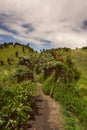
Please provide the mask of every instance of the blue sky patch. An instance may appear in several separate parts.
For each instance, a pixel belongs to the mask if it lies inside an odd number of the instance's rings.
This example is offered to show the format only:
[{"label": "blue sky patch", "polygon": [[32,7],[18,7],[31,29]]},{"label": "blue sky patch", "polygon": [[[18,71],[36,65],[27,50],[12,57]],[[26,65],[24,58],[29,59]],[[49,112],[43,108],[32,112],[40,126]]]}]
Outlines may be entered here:
[{"label": "blue sky patch", "polygon": [[19,40],[14,38],[10,35],[8,35],[0,34],[0,43],[9,42],[18,42],[23,43]]}]

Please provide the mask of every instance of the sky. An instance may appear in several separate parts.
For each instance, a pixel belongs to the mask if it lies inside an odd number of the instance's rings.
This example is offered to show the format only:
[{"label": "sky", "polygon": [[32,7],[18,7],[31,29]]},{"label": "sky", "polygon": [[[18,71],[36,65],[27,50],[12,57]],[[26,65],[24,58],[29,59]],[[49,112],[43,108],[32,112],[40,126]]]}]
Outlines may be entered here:
[{"label": "sky", "polygon": [[87,46],[87,0],[0,0],[0,43],[7,42],[18,42],[26,44],[29,43],[31,47],[32,47],[37,50],[44,49],[54,48],[61,47],[65,47],[74,48],[78,47]]}]

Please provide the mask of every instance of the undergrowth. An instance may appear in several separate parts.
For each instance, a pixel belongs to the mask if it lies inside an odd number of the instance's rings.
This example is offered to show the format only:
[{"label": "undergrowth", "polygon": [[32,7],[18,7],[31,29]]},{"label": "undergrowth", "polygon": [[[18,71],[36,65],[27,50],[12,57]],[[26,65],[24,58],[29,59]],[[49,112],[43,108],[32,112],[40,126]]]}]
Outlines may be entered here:
[{"label": "undergrowth", "polygon": [[[87,128],[87,100],[82,100],[84,99],[80,96],[80,92],[77,86],[77,80],[79,79],[80,75],[79,71],[75,68],[70,58],[66,60],[68,61],[67,62],[59,64],[55,66],[53,66],[53,68],[50,66],[45,69],[44,68],[43,74],[40,74],[40,80],[42,81],[43,85],[43,87],[42,88],[45,94],[49,95],[61,104],[64,108],[67,114],[68,110],[73,116],[68,117],[66,118],[65,119],[68,124],[65,128],[65,130],[86,130]],[[76,117],[79,121],[79,125],[80,123],[83,127],[78,128],[74,121],[76,120],[72,117]],[[46,73],[46,77],[45,75]]]},{"label": "undergrowth", "polygon": [[25,125],[30,116],[30,112],[32,111],[31,105],[33,102],[33,98],[34,100],[35,93],[34,89],[35,89],[34,83],[33,83],[29,80],[21,82],[20,84],[13,80],[9,78],[8,79],[4,79],[0,84],[0,92],[1,90],[0,95],[0,130],[22,130],[24,125]]},{"label": "undergrowth", "polygon": [[[79,96],[78,92],[73,86],[74,85],[75,85],[74,83],[70,85],[73,85],[69,87],[71,87],[72,88],[68,88],[68,85],[61,82],[59,83],[55,83],[52,81],[52,77],[48,78],[45,82],[43,80],[42,84],[43,82],[43,86],[42,88],[45,94],[49,95],[61,104],[62,104],[62,106],[64,109],[64,114],[63,112],[65,119],[64,130],[86,130],[87,128],[87,109],[86,111],[87,105],[87,101],[83,100],[79,97],[77,96]],[[40,75],[40,81],[44,79],[43,78],[42,79]],[[76,117],[78,121],[78,122],[75,121]],[[80,124],[82,124],[83,127],[82,128]]]}]

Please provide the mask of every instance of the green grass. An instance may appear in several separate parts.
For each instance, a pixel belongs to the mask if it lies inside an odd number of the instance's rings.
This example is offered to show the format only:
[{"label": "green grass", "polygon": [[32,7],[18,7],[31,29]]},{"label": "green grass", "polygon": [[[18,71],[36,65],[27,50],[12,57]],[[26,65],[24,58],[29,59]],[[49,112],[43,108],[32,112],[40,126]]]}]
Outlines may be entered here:
[{"label": "green grass", "polygon": [[10,58],[12,62],[11,63],[13,64],[17,62],[18,60],[18,59],[15,55],[16,50],[17,51],[19,56],[27,56],[27,57],[33,54],[35,54],[30,50],[28,49],[30,48],[24,47],[25,49],[24,53],[22,50],[22,46],[18,45],[17,45],[14,47],[13,45],[9,45],[8,48],[3,47],[3,49],[0,49],[0,60],[2,60],[6,65],[7,63],[7,58]]},{"label": "green grass", "polygon": [[[23,56],[26,57],[30,57],[30,59],[34,64],[37,57],[38,60],[37,56],[40,58],[39,59],[34,69],[40,74],[40,80],[42,81],[43,85],[43,89],[45,93],[53,97],[54,99],[62,104],[64,108],[64,115],[65,125],[64,130],[86,130],[87,126],[86,124],[87,118],[87,112],[86,108],[87,100],[87,50],[79,49],[76,50],[64,51],[64,49],[54,50],[55,55],[58,57],[60,56],[61,57],[65,60],[62,62],[55,61],[54,57],[52,57],[51,53],[47,52],[41,53],[43,54],[39,56],[39,53],[37,53],[26,47],[25,48],[23,53],[22,46],[18,45],[17,45],[14,47],[13,45],[9,45],[8,48],[3,47],[3,49],[0,49],[0,61],[4,61],[4,65],[0,65],[0,82],[2,87],[4,85],[3,89],[4,94],[8,92],[8,89],[11,91],[12,95],[16,92],[19,92],[18,95],[20,97],[21,88],[22,86],[24,92],[25,88],[25,84],[29,81],[24,81],[24,84],[20,84],[16,83],[14,84],[10,82],[9,84],[9,80],[7,80],[7,84],[3,84],[6,79],[9,79],[9,75],[11,78],[11,75],[15,74],[15,73],[18,68],[17,63],[19,59],[19,57]],[[68,61],[67,63],[67,58],[70,54],[72,60],[75,65],[75,66],[79,71],[81,76],[77,83],[73,81],[74,82],[71,82],[75,75],[74,74],[78,72],[74,69],[71,69],[72,65],[69,64],[72,64]],[[49,72],[48,75],[48,79],[44,79],[43,74],[43,72]],[[58,62],[59,65],[57,65],[63,67],[59,69],[58,70],[57,72],[57,67],[55,67],[56,64],[54,63]],[[19,85],[20,92],[14,88],[16,87],[14,86],[18,87],[17,85]],[[55,79],[53,82],[54,76],[58,77],[58,78],[54,84]],[[28,84],[30,84],[30,85],[32,89],[32,84],[31,82],[26,85],[28,90]],[[10,58],[11,62],[9,65],[7,59]],[[25,95],[21,95],[21,101],[23,100],[24,96]],[[10,116],[9,118],[10,124],[12,121],[14,125],[15,122],[11,120],[10,121]],[[79,122],[80,122],[84,129],[81,129]],[[18,57],[15,56],[15,52],[18,52]],[[47,69],[51,67],[55,68],[53,69]],[[63,81],[67,80],[67,83],[63,82]],[[45,66],[48,71],[45,71]],[[8,100],[12,102],[10,103],[13,103],[11,99]],[[22,111],[19,105],[18,107],[19,107],[21,111],[22,113]],[[10,110],[7,111],[5,111],[10,113]],[[69,80],[67,79],[71,77],[71,79]],[[5,92],[5,86],[7,90]],[[5,106],[7,110],[9,108]],[[11,85],[11,89],[10,90],[9,88]],[[32,69],[30,65],[30,70]],[[28,94],[27,92],[29,91],[26,91],[27,95]],[[8,101],[8,105],[9,107],[9,103]],[[26,70],[25,68],[24,73]],[[33,91],[30,92],[34,92],[34,89]],[[18,122],[20,121],[18,120],[17,120]]]},{"label": "green grass", "polygon": [[[3,61],[4,63],[4,65],[0,65],[0,81],[5,77],[9,76],[10,75],[15,72],[15,68],[17,67],[17,62],[19,61],[19,57],[24,56],[24,57],[37,56],[37,53],[33,51],[30,50],[32,49],[25,47],[24,46],[24,51],[23,53],[22,46],[20,45],[16,45],[15,47],[12,45],[8,45],[8,48],[3,47],[3,49],[0,49],[0,61]],[[11,62],[11,63],[9,66],[7,59],[10,58]],[[15,56],[15,52],[17,51],[18,53],[18,57]]]},{"label": "green grass", "polygon": [[75,65],[81,73],[81,77],[79,81],[78,80],[78,85],[80,88],[84,87],[82,88],[87,88],[87,50],[81,49],[76,49],[78,50],[73,50],[71,53],[72,59],[75,64]]},{"label": "green grass", "polygon": [[[66,53],[67,52],[63,52],[63,50],[56,50],[57,55],[61,53],[62,57],[65,58],[63,63],[59,64],[61,65],[63,64],[62,69],[59,69],[58,68],[58,65],[56,69],[55,68],[52,63],[53,70],[48,68],[50,68],[50,65],[48,64],[47,68],[46,72],[44,68],[43,75],[41,74],[39,75],[40,79],[40,80],[43,84],[43,86],[42,88],[45,94],[49,95],[52,97],[61,104],[65,111],[64,116],[65,123],[64,126],[64,130],[86,130],[87,128],[87,109],[86,111],[87,105],[87,90],[85,85],[84,82],[86,82],[86,71],[87,73],[86,66],[86,54],[87,56],[85,49],[84,51],[79,49],[80,50],[72,50]],[[60,74],[57,81],[56,79],[56,82],[53,82],[53,80],[55,76],[55,69],[58,75],[60,72]],[[45,71],[48,76],[46,80],[46,77],[44,75]],[[75,72],[76,73],[75,80],[74,78]],[[84,87],[81,87],[81,82]],[[81,78],[79,79],[80,74],[81,74]],[[80,64],[80,59],[82,63]],[[55,54],[55,50],[53,50],[54,52]],[[73,62],[71,60],[72,58]],[[48,61],[51,62],[51,60]],[[80,73],[78,71],[79,69]],[[77,81],[78,78],[78,83]],[[74,61],[74,65],[73,63]],[[69,59],[66,59],[67,58]],[[50,73],[47,73],[48,72]],[[68,82],[65,82],[66,81]]]},{"label": "green grass", "polygon": [[72,112],[71,114],[68,110],[67,112],[62,106],[62,110],[64,122],[63,125],[64,123],[64,130],[82,130],[82,129],[81,125],[78,120],[73,114],[72,116]]}]

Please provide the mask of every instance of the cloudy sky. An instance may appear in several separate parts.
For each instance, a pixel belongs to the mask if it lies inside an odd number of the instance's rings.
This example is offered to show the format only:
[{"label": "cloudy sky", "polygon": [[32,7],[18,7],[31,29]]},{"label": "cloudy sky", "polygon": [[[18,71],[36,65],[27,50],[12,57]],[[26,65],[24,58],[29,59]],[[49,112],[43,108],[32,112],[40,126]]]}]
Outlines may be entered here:
[{"label": "cloudy sky", "polygon": [[30,43],[31,46],[38,50],[40,49],[47,48],[60,47],[64,47],[64,46],[73,48],[78,47],[87,46],[87,0],[0,0],[0,43],[6,42],[13,41],[13,42]]}]

